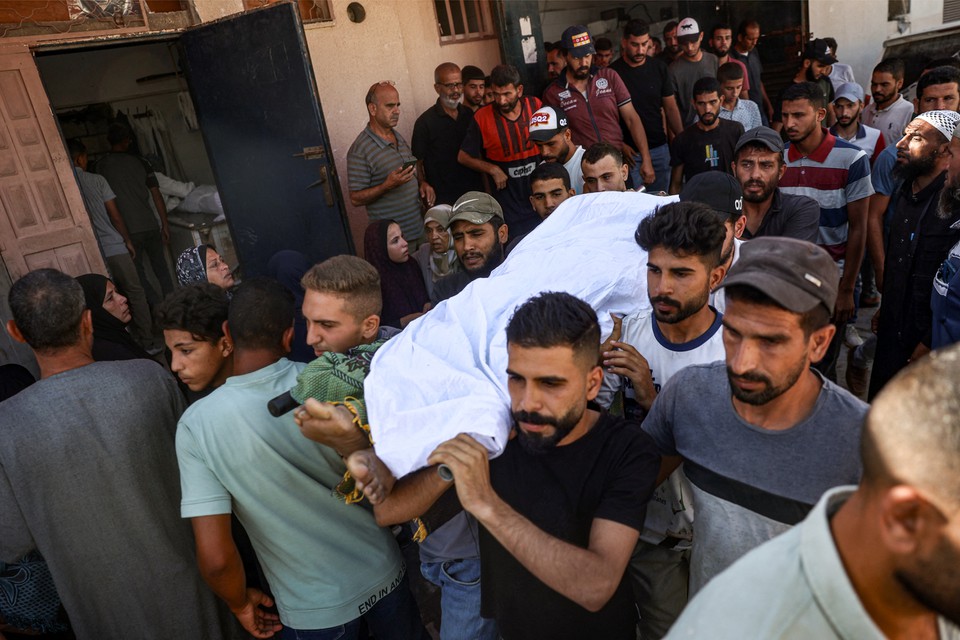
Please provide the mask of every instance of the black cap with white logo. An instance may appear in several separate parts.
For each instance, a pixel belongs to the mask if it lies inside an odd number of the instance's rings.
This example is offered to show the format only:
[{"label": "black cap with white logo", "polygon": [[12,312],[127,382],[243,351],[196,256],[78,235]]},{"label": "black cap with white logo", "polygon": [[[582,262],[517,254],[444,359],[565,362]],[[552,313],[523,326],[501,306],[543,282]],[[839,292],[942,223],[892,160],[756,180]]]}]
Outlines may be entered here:
[{"label": "black cap with white logo", "polygon": [[743,212],[743,197],[740,183],[729,174],[719,171],[706,171],[691,178],[684,186],[679,195],[680,202],[697,202],[708,206],[716,211],[726,215],[730,219],[738,218]]}]

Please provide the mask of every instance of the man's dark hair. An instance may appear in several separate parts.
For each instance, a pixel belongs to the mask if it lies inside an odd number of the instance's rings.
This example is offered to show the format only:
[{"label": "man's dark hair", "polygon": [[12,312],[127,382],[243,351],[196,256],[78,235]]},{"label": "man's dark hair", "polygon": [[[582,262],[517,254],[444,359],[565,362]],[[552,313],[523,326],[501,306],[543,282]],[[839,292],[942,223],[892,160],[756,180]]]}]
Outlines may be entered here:
[{"label": "man's dark hair", "polygon": [[755,19],[749,18],[741,21],[738,26],[736,34],[738,37],[742,36],[746,36],[747,30],[751,28],[759,28],[760,26],[758,22]]},{"label": "man's dark hair", "polygon": [[836,39],[829,37],[824,37],[823,39],[827,46],[832,50],[834,57],[836,57],[836,53],[838,46]]},{"label": "man's dark hair", "polygon": [[225,290],[208,282],[190,285],[177,290],[166,297],[156,311],[157,322],[161,329],[186,331],[196,338],[215,344],[224,335],[222,325],[228,318],[229,299]]},{"label": "man's dark hair", "polygon": [[888,73],[892,75],[895,80],[903,80],[905,71],[905,66],[903,60],[898,58],[889,58],[882,61],[875,66],[872,73]]},{"label": "man's dark hair", "polygon": [[42,353],[76,345],[80,338],[81,321],[86,305],[83,289],[75,279],[55,269],[46,268],[31,271],[13,283],[8,294],[8,301],[12,314],[12,318],[27,344],[36,352]]},{"label": "man's dark hair", "polygon": [[722,249],[726,234],[726,228],[721,218],[708,206],[695,202],[674,202],[657,207],[654,213],[641,221],[635,234],[635,239],[642,249],[648,252],[655,247],[661,247],[677,255],[697,255],[710,269],[720,264]]},{"label": "man's dark hair", "polygon": [[663,27],[662,31],[662,35],[670,31],[677,29],[679,25],[679,21],[670,21]]},{"label": "man's dark hair", "polygon": [[613,47],[613,42],[608,38],[604,37],[600,37],[595,40],[595,50],[599,52],[600,51],[612,51]]},{"label": "man's dark hair", "polygon": [[725,23],[717,23],[712,26],[709,32],[711,40],[714,37],[717,30],[732,30],[732,28],[729,24]]},{"label": "man's dark hair", "polygon": [[618,166],[622,166],[624,162],[622,151],[618,147],[606,142],[599,142],[590,146],[583,154],[581,161],[591,165],[595,164],[601,160],[604,156],[611,156],[615,161]]},{"label": "man's dark hair", "polygon": [[649,25],[646,21],[639,19],[633,19],[627,22],[623,30],[623,38],[637,37],[650,34],[650,29]]},{"label": "man's dark hair", "polygon": [[483,71],[477,67],[472,65],[466,65],[461,71],[462,81],[465,85],[468,82],[476,80],[485,80],[485,75]]},{"label": "man's dark hair", "polygon": [[923,98],[924,91],[931,86],[943,84],[953,83],[957,84],[958,90],[960,90],[960,69],[950,66],[939,66],[924,74],[918,79],[916,89],[916,95],[918,100]]},{"label": "man's dark hair", "polygon": [[577,357],[584,356],[592,365],[597,363],[600,340],[600,330],[596,312],[585,302],[565,292],[544,292],[529,299],[516,309],[507,326],[506,330],[508,343],[526,348],[550,348],[564,346],[569,346]]},{"label": "man's dark hair", "polygon": [[776,156],[778,168],[784,164],[783,153],[771,151],[769,147],[758,141],[754,140],[744,144],[735,152],[734,162],[738,162],[741,154],[754,151],[761,151],[767,153],[772,153]]},{"label": "man's dark hair", "polygon": [[570,176],[568,172],[562,164],[558,162],[544,162],[537,166],[530,175],[529,179],[531,185],[535,182],[556,179],[561,179],[566,190],[571,188]]},{"label": "man's dark hair", "polygon": [[132,140],[132,131],[129,126],[121,122],[114,122],[108,126],[107,138],[110,145],[117,145],[127,140]]},{"label": "man's dark hair", "polygon": [[789,86],[782,92],[781,102],[800,100],[807,100],[813,105],[814,109],[821,109],[826,107],[826,99],[822,90],[817,83],[809,82],[801,82]]},{"label": "man's dark hair", "polygon": [[292,293],[278,281],[272,278],[260,276],[244,280],[235,290],[229,307],[228,324],[231,336],[238,349],[282,349],[283,334],[293,327],[294,313],[294,298]]},{"label": "man's dark hair", "polygon": [[720,94],[720,84],[716,78],[710,76],[706,76],[697,80],[694,84],[692,94],[694,98],[703,94],[714,93]]},{"label": "man's dark hair", "polygon": [[718,84],[731,81],[740,80],[744,78],[743,66],[734,62],[726,62],[718,68],[717,77]]},{"label": "man's dark hair", "polygon": [[934,59],[925,64],[921,72],[923,75],[939,67],[945,66],[960,69],[960,61],[956,58],[949,57],[945,58],[940,58]]},{"label": "man's dark hair", "polygon": [[[733,300],[763,306],[773,307],[795,313],[786,309],[766,294],[752,286],[744,284],[736,284],[724,288],[727,301]],[[830,322],[832,313],[823,303],[819,303],[813,309],[800,314],[800,325],[804,333],[805,337],[809,337],[813,332],[827,326]]]},{"label": "man's dark hair", "polygon": [[79,156],[85,154],[87,150],[86,146],[77,138],[72,138],[67,141],[67,148],[71,158],[75,161]]},{"label": "man's dark hair", "polygon": [[490,85],[500,87],[506,87],[512,84],[515,87],[519,87],[521,83],[520,74],[516,67],[508,64],[496,66],[491,72],[490,77]]}]

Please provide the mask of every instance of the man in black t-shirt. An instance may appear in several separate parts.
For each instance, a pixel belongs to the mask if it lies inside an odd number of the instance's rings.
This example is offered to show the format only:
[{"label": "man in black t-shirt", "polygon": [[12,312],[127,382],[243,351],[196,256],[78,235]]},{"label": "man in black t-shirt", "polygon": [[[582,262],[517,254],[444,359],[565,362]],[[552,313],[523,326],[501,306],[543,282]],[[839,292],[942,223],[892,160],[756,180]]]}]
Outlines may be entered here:
[{"label": "man in black t-shirt", "polygon": [[700,173],[712,170],[731,172],[735,145],[744,131],[743,126],[738,122],[719,118],[720,104],[720,87],[718,81],[711,77],[704,77],[696,81],[693,90],[693,101],[698,118],[697,122],[687,128],[675,138],[671,146],[671,161],[672,171],[669,194],[676,194],[680,192],[683,182]]},{"label": "man in black t-shirt", "polygon": [[616,419],[587,407],[599,391],[604,371],[597,365],[600,334],[596,313],[584,302],[566,293],[543,293],[519,307],[507,326],[508,382],[515,433],[502,455],[488,463],[488,450],[464,433],[440,445],[428,459],[431,464],[446,464],[452,472],[459,501],[480,523],[482,615],[494,618],[504,640],[523,638],[632,640],[635,636],[636,616],[629,585],[624,579],[626,565],[635,545],[660,466],[653,445],[634,422]]},{"label": "man in black t-shirt", "polygon": [[[647,191],[653,193],[667,190],[670,176],[669,162],[670,154],[661,111],[661,106],[668,126],[676,136],[683,128],[672,84],[669,80],[667,66],[662,60],[647,55],[650,40],[649,25],[641,20],[631,20],[624,28],[621,44],[621,57],[611,64],[610,68],[618,73],[630,93],[633,104],[640,118],[647,136],[648,146],[656,178],[652,184],[646,186]],[[642,185],[639,174],[639,152],[631,149],[634,164],[630,174],[634,188]],[[624,127],[624,140],[630,140],[629,131]]]}]

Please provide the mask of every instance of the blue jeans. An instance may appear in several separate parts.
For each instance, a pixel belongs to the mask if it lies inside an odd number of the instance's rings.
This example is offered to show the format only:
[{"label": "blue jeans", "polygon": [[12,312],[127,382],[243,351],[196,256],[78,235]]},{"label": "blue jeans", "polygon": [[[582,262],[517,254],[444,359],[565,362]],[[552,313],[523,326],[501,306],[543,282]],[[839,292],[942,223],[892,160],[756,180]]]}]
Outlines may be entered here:
[{"label": "blue jeans", "polygon": [[299,630],[284,626],[280,637],[284,640],[354,640],[358,637],[362,619],[366,622],[372,634],[379,640],[429,640],[429,636],[423,626],[417,606],[410,590],[408,579],[405,575],[401,582],[390,594],[379,601],[367,612],[343,625],[323,629]]},{"label": "blue jeans", "polygon": [[630,170],[630,174],[634,188],[645,186],[645,193],[655,194],[660,191],[668,192],[671,173],[669,145],[666,144],[649,149],[655,175],[655,180],[651,185],[644,185],[640,175],[640,158],[639,154],[634,156],[635,166]]},{"label": "blue jeans", "polygon": [[498,634],[495,621],[481,617],[480,612],[481,595],[480,586],[480,558],[425,563],[421,563],[421,573],[427,580],[441,588],[441,619],[440,640],[497,640]]}]

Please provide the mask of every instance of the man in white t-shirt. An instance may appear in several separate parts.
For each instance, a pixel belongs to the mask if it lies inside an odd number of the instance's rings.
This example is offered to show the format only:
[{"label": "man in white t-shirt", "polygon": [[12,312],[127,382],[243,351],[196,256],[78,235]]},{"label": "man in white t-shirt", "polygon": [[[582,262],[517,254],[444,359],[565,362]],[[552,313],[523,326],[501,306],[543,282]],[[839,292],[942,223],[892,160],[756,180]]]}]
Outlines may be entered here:
[{"label": "man in white t-shirt", "polygon": [[547,163],[556,162],[562,164],[569,174],[571,186],[578,195],[583,193],[583,176],[581,166],[581,161],[584,151],[582,146],[574,144],[566,115],[560,107],[545,106],[534,113],[529,124],[529,130],[530,138],[538,148],[543,162]]},{"label": "man in white t-shirt", "polygon": [[862,123],[880,130],[885,139],[887,146],[895,145],[902,138],[904,129],[913,117],[914,105],[905,99],[900,93],[904,80],[904,63],[900,60],[895,58],[882,61],[876,65],[872,73],[870,85],[873,101],[864,108],[862,114]]},{"label": "man in white t-shirt", "polygon": [[[724,358],[720,313],[708,305],[711,290],[720,284],[726,272],[721,260],[726,234],[724,223],[709,206],[696,202],[680,202],[663,205],[641,222],[636,233],[637,243],[648,253],[647,288],[652,309],[616,320],[613,334],[601,348],[605,374],[597,402],[634,420],[642,420],[662,385],[678,371],[689,365],[710,363]],[[662,637],[686,603],[693,516],[689,500],[690,490],[681,472],[674,472],[655,492],[649,504],[641,536],[630,563],[630,575],[641,616],[642,637]]]}]

